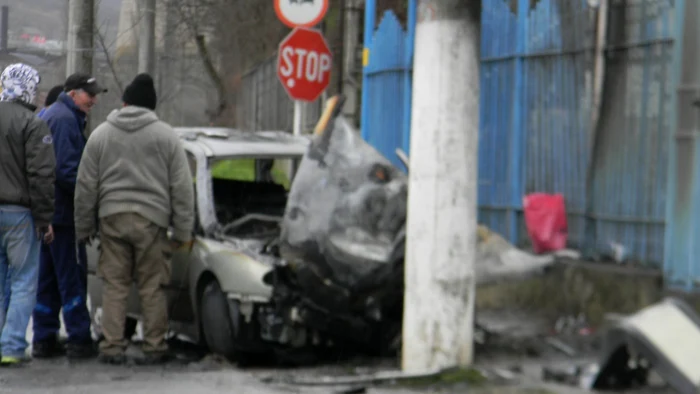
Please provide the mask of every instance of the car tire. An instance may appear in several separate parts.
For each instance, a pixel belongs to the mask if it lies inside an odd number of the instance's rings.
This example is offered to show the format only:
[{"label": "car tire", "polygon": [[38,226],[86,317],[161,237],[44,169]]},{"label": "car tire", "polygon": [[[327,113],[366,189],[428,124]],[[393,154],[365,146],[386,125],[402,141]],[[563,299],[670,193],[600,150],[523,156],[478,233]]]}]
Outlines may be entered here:
[{"label": "car tire", "polygon": [[234,325],[230,315],[228,301],[219,284],[215,279],[206,286],[201,295],[200,308],[200,316],[201,328],[204,339],[210,351],[215,354],[223,356],[230,360],[234,360],[237,356],[235,348],[235,340],[238,330]]}]

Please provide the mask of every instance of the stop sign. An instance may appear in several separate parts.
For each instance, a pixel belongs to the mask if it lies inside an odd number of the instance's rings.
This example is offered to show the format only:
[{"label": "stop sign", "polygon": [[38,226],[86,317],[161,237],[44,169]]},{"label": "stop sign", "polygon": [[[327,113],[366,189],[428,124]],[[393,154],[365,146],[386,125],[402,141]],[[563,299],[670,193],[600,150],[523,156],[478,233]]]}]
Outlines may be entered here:
[{"label": "stop sign", "polygon": [[317,99],[329,84],[332,65],[332,55],[325,39],[319,30],[297,27],[279,44],[277,74],[282,84],[291,98],[295,100],[301,100],[311,102]]}]

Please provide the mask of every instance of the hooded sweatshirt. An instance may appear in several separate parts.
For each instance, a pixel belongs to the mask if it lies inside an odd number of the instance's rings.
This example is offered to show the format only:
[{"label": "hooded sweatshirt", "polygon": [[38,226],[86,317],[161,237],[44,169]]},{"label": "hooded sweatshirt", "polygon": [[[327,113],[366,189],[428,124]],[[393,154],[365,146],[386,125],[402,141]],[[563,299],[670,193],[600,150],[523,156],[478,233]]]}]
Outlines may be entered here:
[{"label": "hooded sweatshirt", "polygon": [[111,113],[104,122],[94,130],[87,142],[78,173],[75,197],[75,226],[78,239],[83,239],[95,234],[97,230],[96,219],[120,213],[136,213],[163,228],[173,227],[173,239],[183,242],[190,241],[194,225],[194,196],[193,183],[185,152],[178,137],[169,125],[160,121],[153,111],[140,107],[128,106]]}]

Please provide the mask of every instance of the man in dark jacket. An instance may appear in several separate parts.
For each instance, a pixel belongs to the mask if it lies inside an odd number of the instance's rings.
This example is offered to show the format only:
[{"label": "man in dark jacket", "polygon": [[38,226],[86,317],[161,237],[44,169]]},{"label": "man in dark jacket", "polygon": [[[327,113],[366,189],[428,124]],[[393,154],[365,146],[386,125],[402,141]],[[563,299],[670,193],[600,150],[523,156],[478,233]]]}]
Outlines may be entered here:
[{"label": "man in dark jacket", "polygon": [[42,108],[38,114],[39,117],[42,117],[45,111],[57,100],[59,95],[63,92],[63,85],[56,85],[47,93],[44,104],[44,108]]},{"label": "man in dark jacket", "polygon": [[53,104],[41,116],[51,129],[56,159],[55,213],[53,220],[55,240],[51,245],[42,248],[37,301],[33,316],[34,339],[33,344],[33,355],[37,358],[46,358],[62,355],[63,351],[56,338],[60,328],[59,311],[63,308],[63,318],[68,336],[67,357],[77,359],[91,357],[95,354],[90,331],[91,319],[86,305],[87,287],[87,261],[85,244],[76,242],[74,220],[74,197],[78,168],[86,141],[84,131],[87,115],[96,103],[98,94],[106,91],[91,76],[79,73],[69,76],[64,85],[64,90]]},{"label": "man in dark jacket", "polygon": [[25,335],[36,300],[37,282],[39,272],[40,238],[47,242],[53,237],[51,222],[54,212],[54,194],[55,160],[51,134],[45,123],[34,116],[36,90],[40,79],[37,70],[23,64],[14,64],[7,67],[0,76],[2,91],[0,95],[0,182],[0,260],[0,300],[3,307],[0,311],[0,347],[2,364],[15,364],[24,361],[27,344]]}]

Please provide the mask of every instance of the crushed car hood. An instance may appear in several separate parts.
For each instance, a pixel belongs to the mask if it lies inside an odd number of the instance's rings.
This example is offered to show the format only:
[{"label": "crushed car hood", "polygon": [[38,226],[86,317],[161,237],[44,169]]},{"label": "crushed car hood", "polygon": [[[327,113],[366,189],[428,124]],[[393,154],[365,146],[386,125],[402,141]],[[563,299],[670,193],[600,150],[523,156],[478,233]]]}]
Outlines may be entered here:
[{"label": "crushed car hood", "polygon": [[362,139],[342,116],[335,119],[331,129],[316,137],[301,162],[290,191],[282,225],[280,251],[286,260],[310,264],[319,275],[349,290],[353,290],[360,284],[377,279],[371,286],[381,286],[383,278],[375,276],[377,272],[394,263],[395,250],[406,219],[407,185],[407,176],[376,150]]}]

